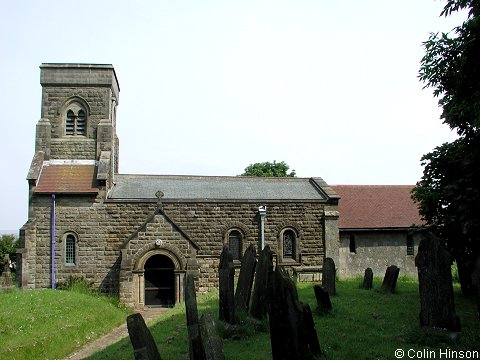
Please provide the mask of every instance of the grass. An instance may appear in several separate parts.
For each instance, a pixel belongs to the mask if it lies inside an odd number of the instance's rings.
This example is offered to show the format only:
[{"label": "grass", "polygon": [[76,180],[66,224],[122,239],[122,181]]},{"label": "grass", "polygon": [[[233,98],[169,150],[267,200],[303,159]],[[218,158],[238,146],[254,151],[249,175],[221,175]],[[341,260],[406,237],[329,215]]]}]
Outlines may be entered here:
[{"label": "grass", "polygon": [[[406,277],[401,277],[398,282],[396,292],[392,294],[386,294],[379,291],[382,279],[375,279],[375,288],[371,290],[360,289],[361,278],[337,282],[337,295],[331,299],[333,307],[332,313],[324,315],[313,314],[318,336],[323,353],[322,358],[331,359],[393,359],[395,349],[431,350],[436,351],[437,359],[440,355],[437,349],[480,350],[480,325],[473,300],[462,298],[457,287],[455,291],[456,301],[456,312],[461,317],[463,331],[459,343],[451,343],[441,339],[435,339],[423,332],[418,325],[419,302],[417,281]],[[150,327],[162,357],[166,359],[188,359],[187,330],[185,324],[184,304],[179,305],[162,315],[158,321]],[[271,359],[270,338],[268,332],[258,332],[251,336],[245,335],[236,341],[234,337],[224,340],[224,351],[227,359],[244,360]],[[121,341],[90,357],[90,359],[108,359],[117,360],[133,358],[133,352],[128,338]],[[218,293],[211,293],[205,296],[198,296],[199,313],[210,312],[218,318]],[[312,283],[297,283],[300,300],[310,305],[313,311],[316,307]]]},{"label": "grass", "polygon": [[55,359],[62,358],[80,348],[85,344],[107,333],[117,326],[123,323],[128,313],[126,309],[119,308],[112,299],[99,295],[84,292],[55,290],[48,289],[23,291],[15,289],[10,291],[0,293],[0,359]]},{"label": "grass", "polygon": [[[436,351],[436,357],[440,356],[438,349],[469,350],[480,350],[480,326],[474,301],[462,297],[457,286],[455,290],[456,310],[462,321],[462,335],[458,343],[454,343],[427,335],[418,327],[419,302],[417,281],[403,276],[398,280],[396,293],[386,294],[379,291],[382,279],[375,279],[373,290],[359,289],[360,279],[337,281],[337,295],[332,298],[333,312],[321,315],[314,312],[314,321],[323,354],[322,359],[393,359],[395,349],[431,350]],[[26,291],[14,290],[0,295],[0,358],[24,359],[49,359],[62,358],[88,342],[105,334],[117,325],[125,322],[127,311],[120,309],[103,296],[74,291],[44,290]],[[231,331],[220,324],[221,332],[229,338],[224,339],[224,351],[227,359],[244,360],[271,359],[270,339],[267,324],[252,323],[242,315],[243,323],[239,331]],[[157,322],[149,326],[163,359],[189,359],[184,303],[179,305],[162,314]],[[89,357],[92,359],[108,359],[117,360],[134,358],[130,340],[126,338]],[[218,318],[218,291],[198,297],[199,313],[209,312]],[[316,306],[312,283],[297,283],[300,300],[309,304],[314,311]]]}]

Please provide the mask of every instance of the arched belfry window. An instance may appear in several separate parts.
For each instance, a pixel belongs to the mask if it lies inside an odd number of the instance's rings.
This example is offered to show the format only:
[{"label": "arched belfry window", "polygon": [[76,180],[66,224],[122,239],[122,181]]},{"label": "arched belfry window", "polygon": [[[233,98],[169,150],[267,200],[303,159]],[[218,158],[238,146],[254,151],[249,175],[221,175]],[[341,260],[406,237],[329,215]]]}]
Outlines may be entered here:
[{"label": "arched belfry window", "polygon": [[241,260],[242,256],[242,251],[243,247],[242,240],[242,235],[240,231],[236,230],[233,230],[229,232],[228,237],[228,246],[230,253],[231,253],[234,260]]},{"label": "arched belfry window", "polygon": [[295,232],[291,229],[288,229],[283,232],[282,239],[282,255],[283,259],[295,259],[296,257],[296,244],[297,240]]},{"label": "arched belfry window", "polygon": [[65,135],[86,135],[86,115],[85,111],[76,104],[72,104],[68,109],[66,114],[65,131]]}]

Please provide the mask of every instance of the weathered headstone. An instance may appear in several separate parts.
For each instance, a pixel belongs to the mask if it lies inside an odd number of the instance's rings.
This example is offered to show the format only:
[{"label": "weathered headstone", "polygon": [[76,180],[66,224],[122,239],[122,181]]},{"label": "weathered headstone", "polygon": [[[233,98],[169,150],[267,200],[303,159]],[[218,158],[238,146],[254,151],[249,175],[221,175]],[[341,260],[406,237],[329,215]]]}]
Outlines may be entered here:
[{"label": "weathered headstone", "polygon": [[190,360],[204,360],[204,353],[202,345],[202,341],[200,333],[200,327],[199,323],[197,306],[195,285],[194,280],[194,273],[187,273],[185,280],[185,301],[187,325],[188,337]]},{"label": "weathered headstone", "polygon": [[476,261],[476,264],[475,269],[472,274],[472,284],[474,288],[475,292],[475,297],[477,302],[478,316],[480,321],[480,257],[478,257]]},{"label": "weathered headstone", "polygon": [[12,287],[12,282],[11,273],[9,265],[10,261],[9,256],[10,255],[6,254],[4,256],[4,268],[2,274],[1,272],[0,281],[0,288],[4,288],[7,289],[11,287]]},{"label": "weathered headstone", "polygon": [[260,253],[255,273],[255,280],[250,309],[250,313],[252,317],[260,320],[266,317],[267,312],[268,290],[268,281],[269,273],[273,271],[273,261],[272,259],[273,255],[269,245],[266,245],[264,249]]},{"label": "weathered headstone", "polygon": [[131,343],[133,347],[134,351],[134,358],[137,360],[161,360],[160,354],[153,338],[141,314],[135,313],[127,317],[127,327]]},{"label": "weathered headstone", "polygon": [[420,326],[425,327],[446,329],[452,331],[460,331],[460,321],[455,312],[453,289],[451,271],[451,260],[449,252],[443,246],[440,240],[428,232],[423,236],[418,248],[418,253],[415,259],[415,264],[418,269],[419,292],[420,298]]},{"label": "weathered headstone", "polygon": [[336,275],[335,264],[333,259],[329,257],[326,257],[323,264],[322,277],[322,285],[325,291],[327,291],[330,296],[335,296],[336,292]]},{"label": "weathered headstone", "polygon": [[241,261],[241,267],[236,289],[235,296],[235,305],[236,309],[247,311],[248,310],[255,272],[255,268],[257,263],[256,256],[256,250],[254,245],[250,245],[246,250],[244,255]]},{"label": "weathered headstone", "polygon": [[269,317],[272,352],[272,359],[276,360],[280,359],[309,360],[320,355],[320,347],[317,336],[311,311],[308,304],[303,304],[298,300],[298,296],[294,282],[288,276],[281,268],[277,266],[276,270],[270,275],[269,284]]},{"label": "weathered headstone", "polygon": [[387,268],[381,288],[383,292],[393,292],[396,286],[399,274],[400,269],[396,266],[392,265]]},{"label": "weathered headstone", "polygon": [[361,288],[369,290],[372,289],[373,283],[373,272],[371,268],[370,268],[365,269],[365,270],[363,282],[361,286]]},{"label": "weathered headstone", "polygon": [[332,306],[329,294],[319,285],[314,285],[314,291],[317,303],[317,310],[321,313],[326,313],[331,311],[332,310]]},{"label": "weathered headstone", "polygon": [[223,350],[223,345],[222,340],[217,333],[214,318],[208,313],[204,313],[200,318],[200,327],[202,343],[206,360],[224,360],[225,356]]},{"label": "weathered headstone", "polygon": [[229,246],[224,246],[220,257],[219,272],[219,319],[231,324],[235,323],[235,312],[234,289],[234,276],[235,272],[233,262],[233,258],[227,247]]}]

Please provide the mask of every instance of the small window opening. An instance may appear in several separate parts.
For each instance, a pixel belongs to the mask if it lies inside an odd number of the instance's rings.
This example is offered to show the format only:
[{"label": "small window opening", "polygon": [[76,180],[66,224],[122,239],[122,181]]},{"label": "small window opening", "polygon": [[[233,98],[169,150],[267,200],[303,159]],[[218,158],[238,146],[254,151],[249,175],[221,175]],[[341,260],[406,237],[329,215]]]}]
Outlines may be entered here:
[{"label": "small window opening", "polygon": [[65,257],[66,264],[75,264],[75,243],[76,239],[73,235],[69,234],[66,238],[65,251],[66,259]]},{"label": "small window opening", "polygon": [[349,245],[350,253],[356,253],[356,242],[355,237],[354,235],[350,235],[349,241]]},{"label": "small window opening", "polygon": [[74,113],[72,110],[68,110],[67,114],[66,125],[66,134],[68,135],[72,135],[74,134],[75,124],[75,118]]},{"label": "small window opening", "polygon": [[286,258],[295,259],[296,239],[296,238],[295,234],[293,230],[286,230],[283,234],[283,258]]},{"label": "small window opening", "polygon": [[238,230],[234,230],[229,233],[229,241],[228,245],[230,253],[231,253],[234,260],[240,260],[242,257],[242,238],[241,234]]},{"label": "small window opening", "polygon": [[409,256],[413,256],[414,254],[414,243],[413,236],[411,235],[407,235],[407,241],[406,239],[407,245],[406,243],[407,251],[407,255]]}]

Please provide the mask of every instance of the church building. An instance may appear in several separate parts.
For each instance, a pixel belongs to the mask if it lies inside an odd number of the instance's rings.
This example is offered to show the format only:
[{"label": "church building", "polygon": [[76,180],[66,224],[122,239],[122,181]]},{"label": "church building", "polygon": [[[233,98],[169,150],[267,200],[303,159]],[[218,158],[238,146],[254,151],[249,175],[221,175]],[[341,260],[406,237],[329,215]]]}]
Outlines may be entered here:
[{"label": "church building", "polygon": [[35,151],[28,175],[29,203],[28,220],[20,231],[20,246],[17,257],[17,276],[22,288],[46,288],[65,281],[71,276],[81,276],[106,293],[119,294],[122,303],[138,308],[151,305],[171,306],[183,300],[183,283],[186,272],[190,270],[198,272],[198,291],[204,292],[218,287],[218,267],[221,250],[227,245],[238,267],[245,249],[253,243],[258,250],[267,245],[273,250],[275,263],[282,266],[299,281],[320,279],[324,257],[330,257],[339,264],[339,195],[320,178],[258,178],[250,177],[138,175],[119,173],[119,143],[116,130],[120,88],[114,68],[110,65],[88,64],[57,64],[47,63],[40,66],[40,81],[42,88],[41,117],[36,126]]}]

